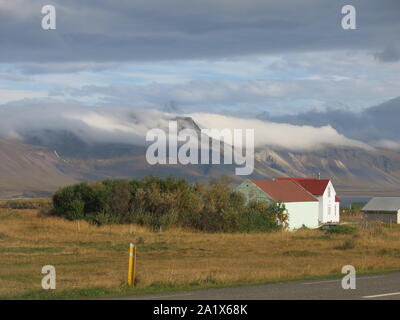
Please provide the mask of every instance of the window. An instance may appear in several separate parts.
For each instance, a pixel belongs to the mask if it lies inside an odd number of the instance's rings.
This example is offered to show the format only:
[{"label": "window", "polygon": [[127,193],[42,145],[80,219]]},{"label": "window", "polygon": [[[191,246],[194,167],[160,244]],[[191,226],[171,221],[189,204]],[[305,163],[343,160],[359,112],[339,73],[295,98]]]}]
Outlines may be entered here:
[{"label": "window", "polygon": [[331,189],[329,186],[327,192],[328,190],[328,197],[331,197]]}]

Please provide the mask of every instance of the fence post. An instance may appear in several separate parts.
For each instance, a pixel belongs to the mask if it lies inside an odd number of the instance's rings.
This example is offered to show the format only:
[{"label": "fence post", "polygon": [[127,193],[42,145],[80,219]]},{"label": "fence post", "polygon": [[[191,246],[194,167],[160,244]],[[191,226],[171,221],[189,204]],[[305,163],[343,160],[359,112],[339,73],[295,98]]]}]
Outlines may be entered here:
[{"label": "fence post", "polygon": [[128,284],[129,286],[133,286],[135,285],[136,267],[136,248],[131,242],[130,246],[129,257],[128,276]]}]

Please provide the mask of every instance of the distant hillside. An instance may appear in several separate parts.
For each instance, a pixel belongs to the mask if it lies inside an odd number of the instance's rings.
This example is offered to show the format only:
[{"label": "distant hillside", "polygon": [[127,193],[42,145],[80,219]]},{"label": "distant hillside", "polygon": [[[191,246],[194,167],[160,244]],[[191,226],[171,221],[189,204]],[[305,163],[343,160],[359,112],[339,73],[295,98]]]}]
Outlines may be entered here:
[{"label": "distant hillside", "polygon": [[74,177],[73,170],[53,153],[43,148],[33,146],[10,141],[0,140],[0,197],[32,196],[48,194],[56,189],[57,187],[77,181]]},{"label": "distant hillside", "polygon": [[297,152],[267,148],[256,153],[257,165],[257,169],[261,174],[266,172],[268,176],[272,168],[274,171],[273,177],[282,175],[289,176],[297,176],[301,177],[305,176],[316,177],[320,173],[322,178],[327,178],[332,179],[336,187],[341,195],[353,196],[366,195],[379,195],[381,194],[392,195],[400,194],[400,153],[383,149],[367,150],[356,148],[345,148],[332,147],[324,149],[304,152]]},{"label": "distant hillside", "polygon": [[[85,147],[79,143],[74,157],[73,146],[68,143],[68,153],[64,152],[62,148],[56,151],[45,147],[41,147],[4,140],[0,140],[0,197],[35,196],[48,194],[54,191],[59,187],[79,181],[93,181],[110,178],[134,178],[138,179],[150,174],[154,174],[163,177],[170,175],[185,178],[191,181],[206,181],[210,178],[225,175],[231,176],[238,182],[245,177],[234,176],[235,165],[164,165],[152,166],[147,163],[145,157],[145,148],[141,146],[134,146],[107,144]],[[321,172],[321,177],[333,179],[340,195],[356,196],[361,195],[377,195],[381,194],[392,195],[400,193],[400,153],[381,149],[368,151],[363,149],[331,147],[319,150],[303,152],[296,152],[266,147],[256,151],[255,170],[251,178],[271,178],[279,176],[310,176],[314,177]]]}]

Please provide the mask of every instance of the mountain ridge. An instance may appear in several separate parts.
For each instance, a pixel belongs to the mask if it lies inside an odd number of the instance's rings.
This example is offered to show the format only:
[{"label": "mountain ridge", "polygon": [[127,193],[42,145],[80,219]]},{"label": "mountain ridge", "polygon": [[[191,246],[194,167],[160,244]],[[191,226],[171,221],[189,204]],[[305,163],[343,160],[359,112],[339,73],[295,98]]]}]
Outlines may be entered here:
[{"label": "mountain ridge", "polygon": [[[81,181],[94,181],[111,178],[139,179],[151,173],[163,177],[169,176],[182,177],[192,181],[206,181],[211,178],[223,175],[231,176],[237,184],[246,176],[235,176],[235,165],[222,164],[186,165],[159,165],[151,166],[146,160],[146,146],[143,134],[152,127],[168,128],[168,121],[178,121],[178,130],[190,128],[200,137],[202,128],[192,117],[183,115],[163,114],[153,112],[146,116],[144,113],[127,111],[116,117],[107,113],[96,114],[93,119],[93,110],[77,122],[59,127],[46,125],[22,126],[23,130],[17,131],[20,140],[0,139],[0,197],[43,194],[52,194],[58,187]],[[331,145],[325,144],[311,149],[297,150],[269,145],[259,146],[255,149],[255,166],[253,174],[248,178],[269,179],[281,176],[316,177],[320,174],[322,178],[332,179],[340,195],[400,195],[400,154],[398,150],[384,147],[367,147]],[[352,114],[349,121],[358,116],[356,124],[360,124],[361,118],[369,122],[375,117],[375,123],[381,123],[385,118],[380,111],[387,111],[394,117],[400,110],[400,97],[380,105],[367,109],[359,116]],[[122,139],[109,139],[107,133],[120,134],[119,127],[132,134],[137,140],[127,143],[126,136]],[[397,132],[392,120],[387,137],[391,138]],[[307,122],[307,114],[298,120],[302,126]],[[112,129],[99,131],[108,121]],[[101,139],[91,140],[86,138],[95,136],[101,133]],[[349,123],[343,121],[340,132]],[[293,117],[288,117],[288,123],[295,122]],[[339,114],[339,119],[345,117],[347,113]],[[321,114],[317,114],[317,121],[321,120]],[[295,135],[290,139],[302,139]],[[327,119],[322,125],[330,124]],[[52,114],[55,120],[59,114]],[[100,118],[101,123],[94,122]]]},{"label": "mountain ridge", "polygon": [[[24,143],[0,139],[0,197],[31,195],[50,194],[59,187],[80,181],[94,181],[111,178],[138,179],[150,174],[154,174],[164,177],[169,176],[182,177],[192,181],[206,181],[211,178],[223,175],[231,176],[237,183],[246,178],[269,179],[280,176],[315,177],[320,173],[321,177],[332,179],[340,195],[376,195],[387,194],[394,195],[400,193],[400,153],[384,149],[364,150],[360,148],[340,147],[332,147],[310,151],[296,151],[270,147],[258,148],[255,152],[255,170],[251,176],[234,176],[235,165],[149,165],[145,158],[145,146],[130,146],[129,152],[111,157],[81,157],[78,153],[74,156],[58,155],[58,151],[41,146],[30,145]],[[105,152],[108,145],[101,145]],[[108,148],[113,149],[114,145],[109,143]]]}]

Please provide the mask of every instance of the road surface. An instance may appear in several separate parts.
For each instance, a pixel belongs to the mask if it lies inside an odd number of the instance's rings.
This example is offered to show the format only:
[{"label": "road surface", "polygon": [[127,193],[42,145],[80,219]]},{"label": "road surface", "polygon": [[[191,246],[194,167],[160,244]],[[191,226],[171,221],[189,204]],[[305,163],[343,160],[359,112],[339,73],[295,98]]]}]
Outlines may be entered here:
[{"label": "road surface", "polygon": [[363,300],[384,299],[391,299],[400,300],[400,272],[376,275],[364,276],[357,276],[356,281],[356,289],[352,289],[344,290],[341,285],[341,279],[301,281],[237,287],[199,290],[181,292],[157,294],[141,295],[117,298],[125,300],[280,300],[284,299],[293,300],[315,300],[320,299],[335,300],[339,299],[350,300],[359,299]]}]

